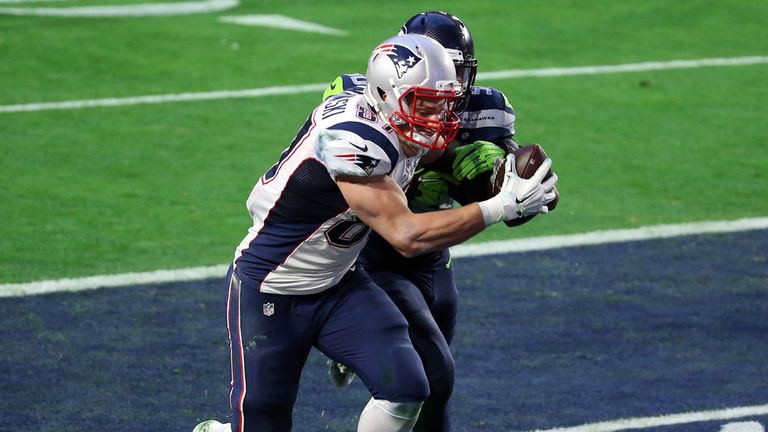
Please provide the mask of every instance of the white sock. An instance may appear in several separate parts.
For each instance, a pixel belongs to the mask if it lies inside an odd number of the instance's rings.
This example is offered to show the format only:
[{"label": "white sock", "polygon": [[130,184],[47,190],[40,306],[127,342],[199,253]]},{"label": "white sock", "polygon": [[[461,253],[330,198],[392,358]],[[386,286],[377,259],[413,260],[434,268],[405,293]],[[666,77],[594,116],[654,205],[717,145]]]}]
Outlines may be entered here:
[{"label": "white sock", "polygon": [[223,424],[217,421],[213,420],[209,420],[198,425],[193,432],[231,432],[231,426],[229,423]]},{"label": "white sock", "polygon": [[391,402],[384,400],[378,400],[371,398],[361,414],[358,424],[357,432],[410,432],[417,421],[422,402],[402,403]]}]

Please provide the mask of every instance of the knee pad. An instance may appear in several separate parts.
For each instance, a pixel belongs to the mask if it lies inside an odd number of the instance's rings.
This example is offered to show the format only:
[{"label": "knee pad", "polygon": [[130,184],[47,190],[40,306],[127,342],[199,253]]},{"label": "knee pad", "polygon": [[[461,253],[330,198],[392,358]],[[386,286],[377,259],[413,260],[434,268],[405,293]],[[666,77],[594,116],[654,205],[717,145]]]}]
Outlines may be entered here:
[{"label": "knee pad", "polygon": [[422,402],[393,402],[371,398],[361,414],[357,432],[410,432],[418,418],[422,406]]}]

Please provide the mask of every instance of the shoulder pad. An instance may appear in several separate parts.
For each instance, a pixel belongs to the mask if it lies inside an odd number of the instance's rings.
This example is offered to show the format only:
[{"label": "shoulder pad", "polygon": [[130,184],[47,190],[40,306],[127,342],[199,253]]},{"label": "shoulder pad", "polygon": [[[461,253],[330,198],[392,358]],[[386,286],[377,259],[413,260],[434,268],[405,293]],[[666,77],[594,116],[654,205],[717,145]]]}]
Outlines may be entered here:
[{"label": "shoulder pad", "polygon": [[513,137],[515,133],[514,123],[516,118],[512,107],[504,93],[494,88],[473,86],[467,107],[461,115],[462,126],[458,134],[458,139],[464,142],[471,142],[482,140],[494,142]]},{"label": "shoulder pad", "polygon": [[347,121],[331,125],[319,132],[319,144],[317,148],[317,157],[324,163],[332,177],[339,175],[360,176],[373,176],[389,174],[397,162],[399,154],[391,137],[382,129],[368,124],[356,121]]},{"label": "shoulder pad", "polygon": [[475,110],[475,111],[482,110],[497,109],[507,111],[514,114],[514,111],[505,94],[497,89],[489,87],[473,86],[471,89],[471,94],[466,111]]},{"label": "shoulder pad", "polygon": [[325,100],[332,96],[348,90],[354,89],[356,87],[362,87],[366,85],[367,81],[365,76],[361,74],[344,74],[339,76],[333,81],[329,85],[324,91],[322,100]]}]

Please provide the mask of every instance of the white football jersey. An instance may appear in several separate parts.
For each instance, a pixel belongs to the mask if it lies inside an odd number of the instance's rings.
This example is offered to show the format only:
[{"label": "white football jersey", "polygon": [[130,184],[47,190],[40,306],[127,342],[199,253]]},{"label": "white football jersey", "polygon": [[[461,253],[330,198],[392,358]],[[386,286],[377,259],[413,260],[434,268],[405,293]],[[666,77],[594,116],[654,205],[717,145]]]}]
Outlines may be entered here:
[{"label": "white football jersey", "polygon": [[353,92],[344,92],[328,99],[315,109],[289,147],[284,150],[279,161],[264,174],[254,187],[247,201],[247,207],[253,219],[253,225],[235,252],[234,267],[245,283],[251,283],[263,292],[278,294],[310,294],[320,292],[334,286],[352,266],[366,242],[370,229],[357,218],[348,206],[334,180],[336,175],[363,176],[388,175],[405,190],[411,180],[421,155],[408,157],[402,151],[395,131],[371,111],[363,96]]}]

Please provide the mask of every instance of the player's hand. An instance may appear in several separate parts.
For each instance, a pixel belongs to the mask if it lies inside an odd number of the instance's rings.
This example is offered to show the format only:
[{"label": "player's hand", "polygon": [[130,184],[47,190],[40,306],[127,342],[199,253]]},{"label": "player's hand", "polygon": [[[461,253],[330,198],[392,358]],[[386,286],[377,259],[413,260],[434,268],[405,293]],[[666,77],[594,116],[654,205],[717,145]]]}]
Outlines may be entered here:
[{"label": "player's hand", "polygon": [[455,158],[452,164],[453,176],[457,181],[471,180],[483,173],[492,170],[494,165],[494,161],[499,158],[504,158],[506,152],[494,143],[486,141],[477,141],[473,143],[459,146],[454,150]]},{"label": "player's hand", "polygon": [[450,175],[428,170],[420,169],[414,178],[414,183],[411,187],[415,191],[411,194],[413,202],[426,209],[434,209],[439,208],[444,204],[448,203],[452,200],[448,194],[450,183],[455,181]]},{"label": "player's hand", "polygon": [[547,204],[555,198],[554,188],[558,178],[554,173],[545,182],[543,179],[551,168],[552,160],[547,158],[530,179],[524,179],[518,176],[515,166],[516,166],[514,153],[506,157],[506,175],[499,194],[505,197],[505,220],[513,219],[548,212]]},{"label": "player's hand", "polygon": [[553,200],[555,196],[554,190],[558,177],[554,173],[547,180],[543,180],[552,165],[552,160],[548,157],[537,170],[530,179],[523,179],[517,174],[514,153],[506,156],[505,167],[505,177],[498,194],[490,199],[480,203],[482,213],[486,225],[505,220],[511,220],[548,212],[547,204]]},{"label": "player's hand", "polygon": [[[552,210],[552,206],[548,205],[553,202],[557,198],[559,193],[556,187],[554,184],[551,190],[545,194],[545,200],[548,212]],[[543,182],[542,185],[546,190],[548,183],[553,176],[555,179],[555,184],[557,180],[557,176],[553,171],[552,177],[551,177]]]}]

